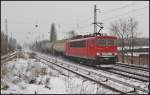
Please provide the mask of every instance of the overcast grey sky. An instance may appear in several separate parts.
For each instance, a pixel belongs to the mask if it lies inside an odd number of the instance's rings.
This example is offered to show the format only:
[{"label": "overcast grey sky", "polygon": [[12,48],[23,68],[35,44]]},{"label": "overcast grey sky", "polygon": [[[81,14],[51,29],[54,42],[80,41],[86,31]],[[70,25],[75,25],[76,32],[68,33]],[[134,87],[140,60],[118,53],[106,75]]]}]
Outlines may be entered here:
[{"label": "overcast grey sky", "polygon": [[[129,17],[133,17],[139,22],[139,26],[137,32],[139,33],[139,37],[149,37],[149,1],[1,1],[1,31],[5,31],[5,19],[7,16],[8,22],[8,27],[9,37],[12,31],[12,36],[16,38],[19,43],[24,44],[22,43],[27,42],[29,43],[35,41],[36,39],[41,40],[45,39],[49,39],[49,35],[50,27],[52,23],[55,23],[58,37],[58,39],[62,39],[67,37],[66,32],[69,32],[70,30],[74,30],[79,34],[93,33],[93,15],[94,5],[95,3],[100,10],[100,14],[98,11],[97,14],[98,21],[102,21],[104,24],[104,28],[103,33],[109,33],[109,29],[110,22],[112,22],[121,19],[119,18],[126,19]],[[35,27],[35,23],[39,25],[39,27]]]}]

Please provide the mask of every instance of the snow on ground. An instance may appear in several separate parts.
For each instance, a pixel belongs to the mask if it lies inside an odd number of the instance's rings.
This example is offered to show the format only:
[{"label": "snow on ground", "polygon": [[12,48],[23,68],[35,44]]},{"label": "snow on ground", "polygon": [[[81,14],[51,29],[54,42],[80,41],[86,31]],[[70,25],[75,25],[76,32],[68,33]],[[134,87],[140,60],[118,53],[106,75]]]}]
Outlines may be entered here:
[{"label": "snow on ground", "polygon": [[[37,60],[35,59],[19,58],[8,62],[8,63],[1,68],[5,71],[6,71],[5,76],[4,74],[1,78],[1,93],[4,94],[78,94],[82,93],[87,94],[97,94],[95,93],[103,94],[116,93],[102,86],[96,84],[90,81],[83,79],[83,78],[71,73],[67,71],[56,71],[54,67],[50,68],[48,66],[41,63]],[[68,74],[68,76],[66,75],[61,74],[63,73]]]},{"label": "snow on ground", "polygon": [[[52,71],[47,69],[49,68],[47,67],[42,64],[38,62],[37,63],[35,59],[27,59],[29,60],[22,59],[18,59],[15,61],[16,60],[6,63],[10,65],[6,66],[12,71],[8,73],[7,77],[3,78],[6,82],[9,87],[7,90],[1,90],[1,93],[5,94],[16,93],[34,94],[35,93],[41,94],[52,93],[66,93],[63,80],[61,78],[57,77],[56,76],[54,72],[53,74],[55,75],[49,76],[49,74],[53,73],[49,71]],[[44,70],[47,70],[45,73],[43,68],[45,68],[47,68]],[[50,80],[52,81],[50,85],[49,79]],[[42,68],[43,69],[43,73],[42,70]],[[46,87],[47,86],[49,87]]]}]

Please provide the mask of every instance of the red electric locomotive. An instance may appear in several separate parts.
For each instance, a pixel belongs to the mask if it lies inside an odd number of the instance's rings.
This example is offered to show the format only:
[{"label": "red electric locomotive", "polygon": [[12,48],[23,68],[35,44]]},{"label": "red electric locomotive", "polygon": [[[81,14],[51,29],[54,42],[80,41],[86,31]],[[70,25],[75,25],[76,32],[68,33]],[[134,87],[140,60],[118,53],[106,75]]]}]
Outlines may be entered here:
[{"label": "red electric locomotive", "polygon": [[90,63],[98,65],[99,64],[106,63],[104,64],[109,63],[116,63],[117,57],[117,45],[116,43],[117,37],[113,36],[108,36],[105,35],[101,36],[97,36],[81,37],[76,39],[68,40],[66,43],[66,48],[65,55],[68,56],[75,58],[78,58],[80,60],[84,60],[93,61]]}]

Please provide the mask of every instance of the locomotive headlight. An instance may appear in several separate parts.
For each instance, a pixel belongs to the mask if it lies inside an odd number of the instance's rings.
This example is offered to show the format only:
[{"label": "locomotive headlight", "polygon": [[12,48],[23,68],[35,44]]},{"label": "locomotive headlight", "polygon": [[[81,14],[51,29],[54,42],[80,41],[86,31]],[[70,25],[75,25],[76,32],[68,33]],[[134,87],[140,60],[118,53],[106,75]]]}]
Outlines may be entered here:
[{"label": "locomotive headlight", "polygon": [[117,54],[118,53],[114,53],[115,57]]},{"label": "locomotive headlight", "polygon": [[96,55],[99,56],[101,54],[97,52]]},{"label": "locomotive headlight", "polygon": [[118,55],[116,54],[118,53],[113,53],[114,56]]}]

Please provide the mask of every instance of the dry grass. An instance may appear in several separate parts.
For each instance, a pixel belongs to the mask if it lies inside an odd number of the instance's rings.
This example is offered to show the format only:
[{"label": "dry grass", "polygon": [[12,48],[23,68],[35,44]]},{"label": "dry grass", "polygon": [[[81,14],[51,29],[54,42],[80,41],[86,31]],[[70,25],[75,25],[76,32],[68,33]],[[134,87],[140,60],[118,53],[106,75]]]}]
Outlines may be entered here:
[{"label": "dry grass", "polygon": [[6,89],[10,87],[8,86],[5,78],[6,76],[7,78],[7,76],[10,71],[6,64],[1,64],[1,89],[7,90]]},{"label": "dry grass", "polygon": [[8,76],[7,75],[10,71],[6,64],[1,64],[1,78],[6,77],[4,76]]}]

